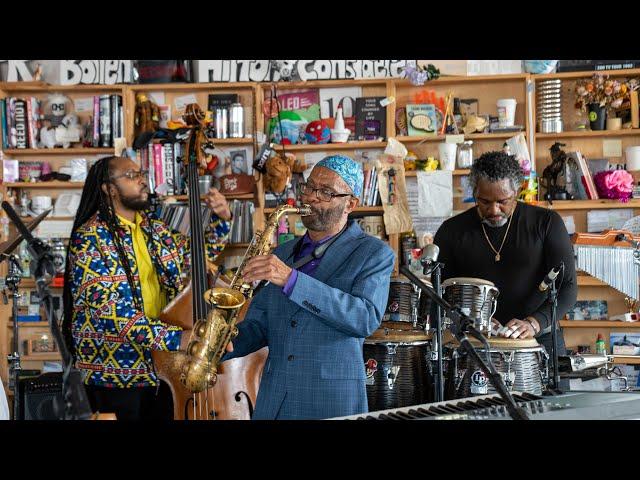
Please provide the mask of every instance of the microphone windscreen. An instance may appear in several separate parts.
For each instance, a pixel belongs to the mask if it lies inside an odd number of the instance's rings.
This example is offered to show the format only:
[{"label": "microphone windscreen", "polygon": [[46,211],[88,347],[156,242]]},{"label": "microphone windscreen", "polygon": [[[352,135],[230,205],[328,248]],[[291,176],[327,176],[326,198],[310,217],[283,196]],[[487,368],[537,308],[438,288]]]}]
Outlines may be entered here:
[{"label": "microphone windscreen", "polygon": [[438,258],[439,254],[439,247],[435,244],[432,243],[425,246],[421,257],[421,261],[436,262]]}]

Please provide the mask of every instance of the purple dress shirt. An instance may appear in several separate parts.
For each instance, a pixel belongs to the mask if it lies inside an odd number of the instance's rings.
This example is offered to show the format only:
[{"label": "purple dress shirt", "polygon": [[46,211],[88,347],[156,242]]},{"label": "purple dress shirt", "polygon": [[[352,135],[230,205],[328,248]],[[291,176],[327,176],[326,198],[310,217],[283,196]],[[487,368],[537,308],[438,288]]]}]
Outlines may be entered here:
[{"label": "purple dress shirt", "polygon": [[[315,248],[333,238],[333,235],[328,236],[316,242],[312,241],[306,232],[303,238],[301,247],[298,252],[294,257],[294,261],[297,261],[311,254]],[[288,298],[291,294],[297,281],[298,269],[293,269],[286,283],[282,289],[282,291]],[[315,259],[302,266],[299,270],[305,274],[312,275],[320,264],[322,257],[321,258]]]}]

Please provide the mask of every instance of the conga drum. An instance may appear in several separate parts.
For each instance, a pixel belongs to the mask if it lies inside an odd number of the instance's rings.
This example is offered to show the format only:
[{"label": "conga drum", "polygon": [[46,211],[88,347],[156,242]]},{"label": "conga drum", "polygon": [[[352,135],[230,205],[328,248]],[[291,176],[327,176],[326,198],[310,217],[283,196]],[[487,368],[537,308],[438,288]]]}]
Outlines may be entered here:
[{"label": "conga drum", "polygon": [[[431,357],[431,334],[406,322],[383,322],[380,328],[364,341],[363,351],[366,374],[366,385],[369,409],[371,411],[402,407],[434,401],[434,379],[435,369]],[[447,339],[448,342],[451,338],[449,332]]]},{"label": "conga drum", "polygon": [[[443,298],[449,303],[454,306],[458,306],[464,313],[473,319],[475,328],[479,331],[487,336],[491,336],[491,319],[497,307],[497,299],[499,292],[493,283],[489,281],[481,279],[468,277],[453,277],[442,282]],[[444,321],[448,321],[447,316]]]},{"label": "conga drum", "polygon": [[[547,383],[548,377],[548,356],[544,347],[537,342],[535,338],[519,339],[514,339],[499,337],[487,338],[489,350],[475,338],[470,338],[470,341],[485,362],[490,358],[496,369],[501,375],[508,390],[541,395]],[[447,380],[455,384],[447,390],[453,393],[454,398],[459,398],[496,393],[495,389],[480,367],[477,361],[469,356],[455,341],[450,345],[455,351],[452,371]]]}]

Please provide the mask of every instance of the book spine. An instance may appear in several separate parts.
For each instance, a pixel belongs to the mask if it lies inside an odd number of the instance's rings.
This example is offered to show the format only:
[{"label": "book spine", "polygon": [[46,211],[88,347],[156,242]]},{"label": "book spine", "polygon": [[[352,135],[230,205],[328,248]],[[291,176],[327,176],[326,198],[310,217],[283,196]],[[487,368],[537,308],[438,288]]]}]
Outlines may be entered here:
[{"label": "book spine", "polygon": [[173,145],[168,143],[163,145],[164,157],[163,165],[164,167],[164,174],[165,180],[168,185],[168,195],[175,195],[174,182],[174,170],[173,149]]},{"label": "book spine", "polygon": [[12,128],[14,128],[14,115],[15,99],[12,97],[8,97],[6,100],[6,115],[7,129],[6,127],[8,148],[16,148],[15,137],[12,133]]},{"label": "book spine", "polygon": [[155,178],[154,152],[153,144],[147,144],[147,155],[148,163],[149,177],[148,175],[149,181],[149,188],[151,193],[155,192],[156,185]]},{"label": "book spine", "polygon": [[99,129],[100,147],[112,147],[111,115],[111,104],[109,95],[101,95],[99,98]]},{"label": "book spine", "polygon": [[162,159],[163,149],[161,144],[153,144],[153,158],[155,182],[156,188],[164,183],[164,171]]},{"label": "book spine", "polygon": [[1,117],[2,139],[2,148],[5,149],[9,148],[8,145],[8,138],[6,118],[6,99],[0,99],[0,113]]},{"label": "book spine", "polygon": [[32,99],[31,97],[26,97],[27,117],[27,142],[28,148],[37,148],[36,141],[34,134],[34,123]]},{"label": "book spine", "polygon": [[124,116],[123,103],[123,99],[121,95],[117,95],[118,112],[119,122],[119,128],[118,137],[120,138],[124,137]]},{"label": "book spine", "polygon": [[118,109],[117,95],[114,94],[110,96],[110,109],[111,125],[111,129],[112,135],[114,139],[119,137],[119,121],[120,117]]},{"label": "book spine", "polygon": [[92,146],[97,148],[100,144],[100,120],[99,122],[100,114],[100,105],[98,96],[94,96],[93,127],[93,133]]},{"label": "book spine", "polygon": [[27,113],[26,102],[21,99],[16,99],[15,104],[15,118],[16,140],[16,148],[20,149],[24,149],[28,148],[27,117]]}]

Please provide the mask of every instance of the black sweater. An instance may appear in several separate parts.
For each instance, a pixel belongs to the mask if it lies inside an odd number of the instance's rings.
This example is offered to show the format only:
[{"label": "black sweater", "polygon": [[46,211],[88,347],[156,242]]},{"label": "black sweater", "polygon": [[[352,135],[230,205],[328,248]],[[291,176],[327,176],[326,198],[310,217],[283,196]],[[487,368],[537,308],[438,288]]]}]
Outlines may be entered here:
[{"label": "black sweater", "polygon": [[[564,279],[561,274],[556,280],[559,289],[557,315],[559,321],[575,303],[577,296],[576,275],[573,248],[563,220],[558,213],[548,209],[529,205],[519,202],[516,207],[508,235],[500,253],[501,261],[495,262],[495,253],[488,244],[482,229],[480,217],[475,207],[444,222],[435,235],[434,242],[440,249],[439,261],[445,264],[442,274],[443,280],[453,277],[473,277],[492,281],[499,290],[498,305],[494,317],[504,325],[513,318],[523,319],[528,316],[536,317],[543,331],[550,325],[551,309],[546,293],[539,292],[538,286],[548,272],[563,261],[565,266]],[[496,228],[485,225],[485,230],[495,249],[499,251],[508,223],[502,227]]]}]

